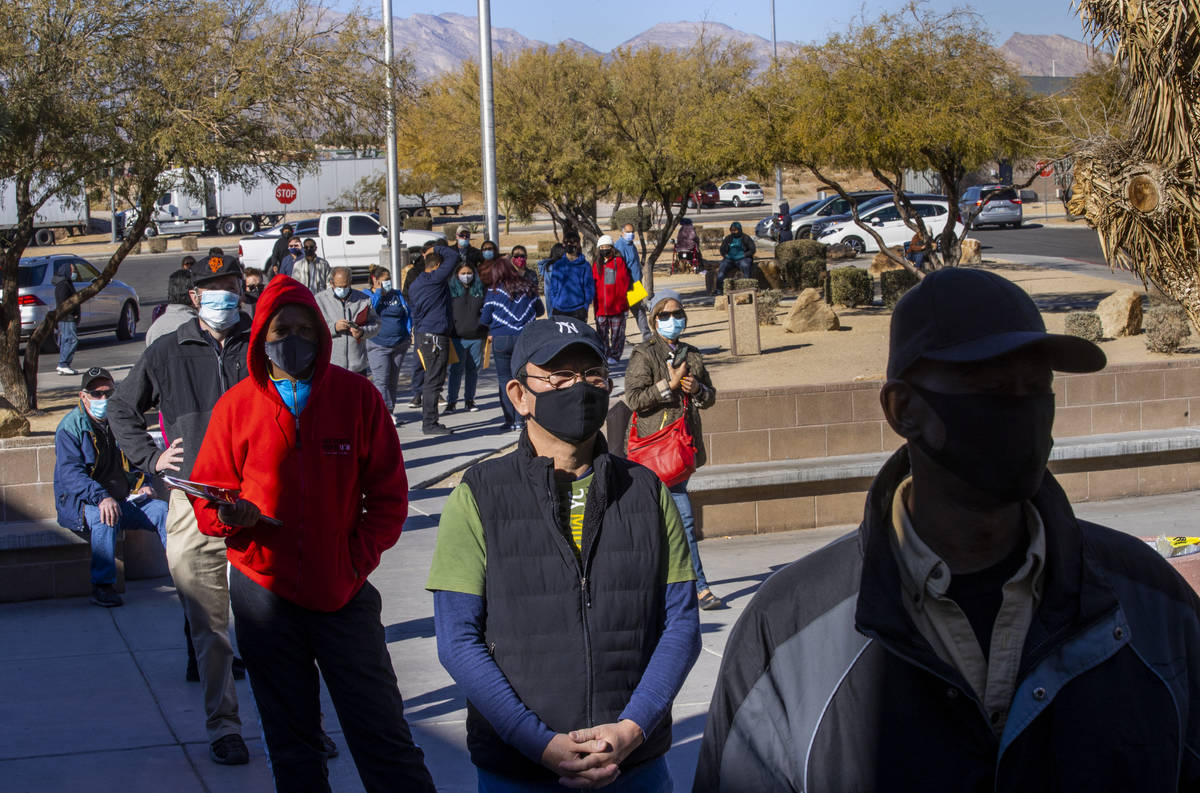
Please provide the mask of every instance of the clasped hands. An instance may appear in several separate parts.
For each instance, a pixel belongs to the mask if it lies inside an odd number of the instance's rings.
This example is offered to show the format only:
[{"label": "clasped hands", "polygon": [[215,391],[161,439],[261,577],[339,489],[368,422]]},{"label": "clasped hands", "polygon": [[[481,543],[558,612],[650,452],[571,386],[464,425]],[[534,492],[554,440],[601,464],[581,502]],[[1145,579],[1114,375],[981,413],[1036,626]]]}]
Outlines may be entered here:
[{"label": "clasped hands", "polygon": [[667,364],[670,375],[669,385],[671,390],[681,390],[685,393],[693,395],[697,394],[700,390],[701,384],[697,379],[690,374],[688,364],[685,359],[678,367],[672,366],[669,361]]},{"label": "clasped hands", "polygon": [[567,788],[588,789],[601,788],[613,782],[620,775],[619,764],[644,741],[645,737],[640,727],[630,719],[624,719],[619,722],[599,725],[554,736],[542,754],[542,765],[560,776],[559,783]]}]

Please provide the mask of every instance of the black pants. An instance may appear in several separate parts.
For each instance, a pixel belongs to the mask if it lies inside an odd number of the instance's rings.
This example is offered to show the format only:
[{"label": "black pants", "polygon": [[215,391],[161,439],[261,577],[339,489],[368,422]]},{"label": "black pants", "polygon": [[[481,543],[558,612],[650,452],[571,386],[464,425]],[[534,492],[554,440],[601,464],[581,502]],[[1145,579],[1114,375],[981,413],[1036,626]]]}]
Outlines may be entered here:
[{"label": "black pants", "polygon": [[438,400],[440,391],[446,376],[451,346],[449,336],[435,334],[417,333],[417,339],[421,356],[424,362],[425,374],[422,392],[422,425],[428,427],[438,423]]},{"label": "black pants", "polygon": [[586,323],[588,318],[588,307],[584,306],[582,309],[578,309],[574,311],[554,311],[552,316],[568,316],[576,319],[582,322]]},{"label": "black pants", "polygon": [[310,611],[272,593],[232,567],[230,578],[230,593],[239,647],[246,665],[263,728],[277,793],[329,793],[327,766],[319,750],[320,714],[318,667],[324,679],[365,790],[372,793],[383,791],[436,791],[420,748],[415,745],[403,712],[403,703],[386,645],[380,616],[381,600],[378,591],[368,582],[342,609],[331,613]]}]

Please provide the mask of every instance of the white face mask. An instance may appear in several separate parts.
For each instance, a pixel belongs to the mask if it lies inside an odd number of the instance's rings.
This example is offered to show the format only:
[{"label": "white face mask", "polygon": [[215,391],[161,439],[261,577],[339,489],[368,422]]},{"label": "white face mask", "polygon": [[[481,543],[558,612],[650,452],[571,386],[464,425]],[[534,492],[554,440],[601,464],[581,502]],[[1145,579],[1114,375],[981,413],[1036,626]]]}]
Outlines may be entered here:
[{"label": "white face mask", "polygon": [[239,297],[236,293],[220,290],[206,290],[201,293],[199,301],[200,305],[198,315],[209,327],[219,332],[229,328],[236,324],[240,318],[238,309]]},{"label": "white face mask", "polygon": [[474,279],[474,273],[466,273],[464,274],[460,274],[458,277],[461,283],[468,285],[472,283]]},{"label": "white face mask", "polygon": [[392,280],[385,280],[381,282],[380,286],[383,291],[390,291],[392,288]]},{"label": "white face mask", "polygon": [[337,287],[333,287],[333,291],[336,297],[340,299],[344,299],[349,296],[350,291],[350,287]]}]

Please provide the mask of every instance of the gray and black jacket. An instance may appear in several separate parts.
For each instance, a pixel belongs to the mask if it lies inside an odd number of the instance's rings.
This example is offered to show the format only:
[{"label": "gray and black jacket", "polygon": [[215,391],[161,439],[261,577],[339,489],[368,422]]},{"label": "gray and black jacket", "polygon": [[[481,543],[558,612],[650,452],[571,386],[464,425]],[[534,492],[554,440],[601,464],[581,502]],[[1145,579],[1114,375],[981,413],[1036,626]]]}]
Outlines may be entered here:
[{"label": "gray and black jacket", "polygon": [[869,492],[864,521],[859,530],[788,566],[764,583],[731,634],[713,698],[693,790],[697,793],[762,793],[766,791],[1191,791],[1200,790],[1200,599],[1159,555],[1137,538],[1076,519],[1060,486],[1048,473],[1034,503],[1046,526],[1047,556],[1043,595],[1027,636],[1014,698],[1003,734],[996,738],[984,709],[962,676],[938,657],[910,620],[902,604],[899,572],[887,535],[892,494],[910,469],[906,449],[900,449],[882,469]]}]

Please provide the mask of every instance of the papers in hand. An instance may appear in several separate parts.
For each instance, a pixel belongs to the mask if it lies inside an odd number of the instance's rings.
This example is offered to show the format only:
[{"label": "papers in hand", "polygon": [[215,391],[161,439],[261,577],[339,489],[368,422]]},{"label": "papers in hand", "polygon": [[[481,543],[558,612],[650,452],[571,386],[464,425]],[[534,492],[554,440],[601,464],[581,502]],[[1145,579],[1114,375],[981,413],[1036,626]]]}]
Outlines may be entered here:
[{"label": "papers in hand", "polygon": [[[240,496],[238,491],[166,475],[161,478],[168,488],[180,490],[190,495],[220,504],[235,504]],[[264,522],[274,525],[282,525],[281,521],[261,514],[260,519]]]}]

